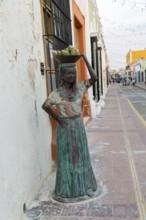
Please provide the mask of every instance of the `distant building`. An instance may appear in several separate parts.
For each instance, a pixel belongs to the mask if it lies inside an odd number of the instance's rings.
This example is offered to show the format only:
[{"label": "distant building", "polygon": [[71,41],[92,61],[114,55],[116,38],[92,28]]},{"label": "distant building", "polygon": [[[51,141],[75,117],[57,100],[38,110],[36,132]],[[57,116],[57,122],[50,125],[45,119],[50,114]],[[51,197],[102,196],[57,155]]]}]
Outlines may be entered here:
[{"label": "distant building", "polygon": [[141,82],[141,69],[142,59],[140,59],[136,62],[135,62],[134,66],[135,64],[135,72],[136,80],[137,82]]},{"label": "distant building", "polygon": [[136,81],[139,82],[145,82],[146,80],[146,70],[145,66],[146,54],[146,49],[142,50],[130,50],[126,56],[126,62],[128,67],[129,65],[129,72],[132,78],[136,78]]},{"label": "distant building", "polygon": [[142,81],[146,83],[146,59],[143,59],[143,61],[141,65],[141,72],[142,74],[141,73],[142,79]]},{"label": "distant building", "polygon": [[126,61],[127,65],[132,64],[139,60],[140,59],[145,59],[146,57],[146,49],[142,50],[130,50],[127,55],[126,57]]}]

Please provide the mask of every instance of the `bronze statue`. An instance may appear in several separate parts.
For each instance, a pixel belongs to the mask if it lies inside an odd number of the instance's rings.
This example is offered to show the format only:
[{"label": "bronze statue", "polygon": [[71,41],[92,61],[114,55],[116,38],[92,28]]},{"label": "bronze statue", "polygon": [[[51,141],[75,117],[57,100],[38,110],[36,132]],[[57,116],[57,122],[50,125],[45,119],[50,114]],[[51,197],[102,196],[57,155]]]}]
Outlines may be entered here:
[{"label": "bronze statue", "polygon": [[[80,115],[82,111],[82,100],[84,95],[88,88],[94,84],[97,80],[95,72],[88,61],[85,55],[81,54],[85,62],[90,75],[90,79],[79,82],[81,83],[76,83],[76,63],[63,63],[59,65],[62,80],[63,84],[52,92],[42,106],[43,109],[58,122],[57,133],[57,169],[55,190],[53,194],[53,198],[58,201],[63,202],[75,202],[87,199],[101,193],[100,185],[97,184],[92,168],[89,154],[88,147],[87,139],[85,129],[82,120],[80,119]],[[52,110],[52,106],[56,106],[58,110],[59,114],[58,115]]]}]

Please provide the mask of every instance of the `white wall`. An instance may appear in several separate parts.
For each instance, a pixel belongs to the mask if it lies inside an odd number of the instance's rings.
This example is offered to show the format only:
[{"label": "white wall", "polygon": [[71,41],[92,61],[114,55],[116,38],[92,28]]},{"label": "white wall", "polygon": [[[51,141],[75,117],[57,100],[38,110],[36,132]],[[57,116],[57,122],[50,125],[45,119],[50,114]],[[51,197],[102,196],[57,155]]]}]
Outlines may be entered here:
[{"label": "white wall", "polygon": [[107,82],[106,67],[105,52],[104,47],[102,50],[102,70],[103,84],[103,98],[107,93]]},{"label": "white wall", "polygon": [[32,199],[51,170],[51,151],[50,147],[51,135],[51,127],[46,113],[40,108],[46,97],[46,86],[45,77],[40,74],[40,62],[44,62],[41,21],[40,6],[40,1],[35,1],[34,6],[31,0],[21,1],[9,0],[0,2],[0,31],[1,35],[0,48],[0,61],[1,65],[0,72],[0,200],[0,219],[7,220],[20,220],[23,213],[23,204],[26,203],[26,207],[31,199]]}]

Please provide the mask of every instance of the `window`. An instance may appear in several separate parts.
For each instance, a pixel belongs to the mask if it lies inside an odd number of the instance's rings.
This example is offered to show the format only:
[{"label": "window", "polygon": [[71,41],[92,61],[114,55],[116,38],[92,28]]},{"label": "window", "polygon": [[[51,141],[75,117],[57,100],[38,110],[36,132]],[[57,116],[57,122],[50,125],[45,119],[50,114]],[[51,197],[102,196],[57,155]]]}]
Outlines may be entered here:
[{"label": "window", "polygon": [[43,39],[44,43],[45,61],[45,65],[47,81],[47,90],[48,96],[51,91],[52,91],[57,87],[59,86],[60,82],[58,71],[58,62],[53,59],[52,50],[61,50],[65,48],[70,44],[72,44],[71,22],[70,15],[70,11],[69,0],[41,0],[42,5],[43,19]]}]

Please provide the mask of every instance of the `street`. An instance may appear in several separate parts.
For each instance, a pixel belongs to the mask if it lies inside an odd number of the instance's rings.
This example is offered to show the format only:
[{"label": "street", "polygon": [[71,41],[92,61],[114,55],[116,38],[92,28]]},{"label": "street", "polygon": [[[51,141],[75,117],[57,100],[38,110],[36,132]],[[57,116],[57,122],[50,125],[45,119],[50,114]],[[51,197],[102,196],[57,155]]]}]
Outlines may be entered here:
[{"label": "street", "polygon": [[146,105],[146,90],[141,89],[135,86],[131,87],[133,86],[128,86],[126,87],[122,87],[122,91],[125,96],[133,106],[137,112],[138,112],[140,117],[142,117],[142,119],[146,121],[146,109],[145,111]]},{"label": "street", "polygon": [[39,193],[31,203],[26,212],[27,219],[44,220],[99,220],[146,220],[146,109],[146,90],[143,90],[137,87],[128,86],[124,86],[117,84],[111,84],[108,89],[107,95],[105,99],[105,106],[102,110],[100,115],[96,119],[92,119],[90,123],[86,126],[89,148],[93,168],[97,181],[102,185],[102,194],[98,197],[83,202],[70,204],[65,204],[54,201],[50,195],[53,189],[54,185],[55,172],[52,173],[47,182],[42,188]]}]

